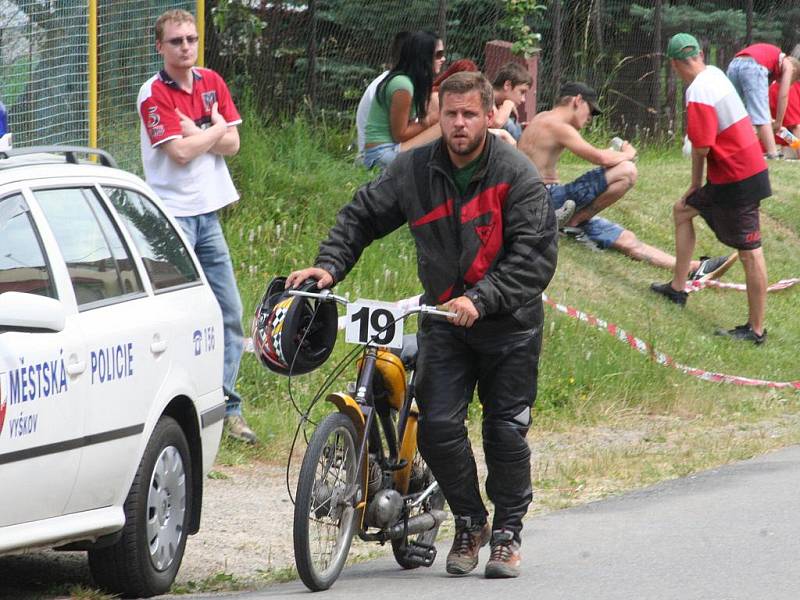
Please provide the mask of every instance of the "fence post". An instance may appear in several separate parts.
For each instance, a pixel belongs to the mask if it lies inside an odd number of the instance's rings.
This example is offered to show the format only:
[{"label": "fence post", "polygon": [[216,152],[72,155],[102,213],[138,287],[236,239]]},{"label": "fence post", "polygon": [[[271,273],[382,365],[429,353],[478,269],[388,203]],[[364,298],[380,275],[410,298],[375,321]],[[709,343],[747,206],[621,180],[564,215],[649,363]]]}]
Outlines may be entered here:
[{"label": "fence post", "polygon": [[562,9],[561,0],[553,0],[553,49],[551,71],[552,84],[551,98],[547,98],[550,104],[554,100],[560,89],[561,81],[561,59],[563,38],[562,25]]},{"label": "fence post", "polygon": [[441,39],[446,49],[446,22],[447,4],[447,0],[438,0],[438,7],[436,25],[438,37]]},{"label": "fence post", "polygon": [[602,0],[596,0],[595,3],[593,18],[596,38],[596,44],[599,54],[602,55],[604,51],[604,44],[602,20],[603,4]]},{"label": "fence post", "polygon": [[196,23],[199,40],[198,43],[198,56],[197,60],[198,66],[203,67],[205,66],[205,16],[205,0],[196,0]]},{"label": "fence post", "polygon": [[653,55],[653,78],[651,103],[651,107],[654,111],[654,131],[657,132],[660,125],[661,110],[660,99],[660,88],[662,45],[662,0],[655,0],[654,14],[653,18],[654,24]]},{"label": "fence post", "polygon": [[745,46],[748,46],[752,44],[753,20],[753,7],[754,3],[753,0],[747,0],[746,5],[746,31]]},{"label": "fence post", "polygon": [[89,129],[88,136],[88,146],[97,148],[98,139],[98,29],[97,0],[89,0],[88,15],[88,38],[87,42],[88,46],[88,113],[89,111],[88,120]]},{"label": "fence post", "polygon": [[311,28],[308,45],[308,61],[307,94],[312,112],[316,104],[316,74],[317,52],[317,28],[316,5],[316,0],[308,0],[308,9]]}]

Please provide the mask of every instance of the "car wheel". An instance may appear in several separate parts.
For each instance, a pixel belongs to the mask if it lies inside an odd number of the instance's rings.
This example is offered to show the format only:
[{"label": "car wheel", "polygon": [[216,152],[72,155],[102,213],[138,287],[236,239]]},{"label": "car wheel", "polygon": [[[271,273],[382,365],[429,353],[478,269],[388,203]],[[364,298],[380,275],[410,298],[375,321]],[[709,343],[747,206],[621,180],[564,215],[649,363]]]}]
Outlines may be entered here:
[{"label": "car wheel", "polygon": [[95,582],[107,591],[132,597],[149,597],[167,592],[172,585],[181,563],[185,547],[191,508],[191,459],[187,442],[182,430],[173,418],[165,416],[158,421],[147,445],[124,505],[126,521],[120,538],[114,545],[89,551],[89,566]]}]

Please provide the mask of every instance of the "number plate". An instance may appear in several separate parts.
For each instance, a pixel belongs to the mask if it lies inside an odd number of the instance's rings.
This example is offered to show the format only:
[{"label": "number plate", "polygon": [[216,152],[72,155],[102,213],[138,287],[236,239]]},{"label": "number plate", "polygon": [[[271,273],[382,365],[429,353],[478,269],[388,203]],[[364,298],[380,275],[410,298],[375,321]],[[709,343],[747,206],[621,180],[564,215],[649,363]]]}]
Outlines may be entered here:
[{"label": "number plate", "polygon": [[394,348],[402,348],[403,334],[403,319],[404,311],[395,304],[370,300],[359,299],[347,305],[345,333],[345,339],[347,343],[361,344],[374,343],[378,345]]}]

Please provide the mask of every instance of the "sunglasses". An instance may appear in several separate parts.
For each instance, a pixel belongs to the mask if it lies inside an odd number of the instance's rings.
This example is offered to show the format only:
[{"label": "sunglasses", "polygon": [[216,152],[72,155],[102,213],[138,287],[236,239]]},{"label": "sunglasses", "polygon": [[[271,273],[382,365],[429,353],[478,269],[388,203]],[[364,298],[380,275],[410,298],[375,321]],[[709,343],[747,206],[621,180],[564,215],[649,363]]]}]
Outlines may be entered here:
[{"label": "sunglasses", "polygon": [[165,40],[165,42],[176,48],[181,46],[185,42],[190,45],[198,43],[199,39],[199,35],[191,35],[187,36],[181,36],[172,38]]},{"label": "sunglasses", "polygon": [[437,60],[441,60],[445,58],[445,51],[443,50],[439,50],[435,52],[434,57]]}]

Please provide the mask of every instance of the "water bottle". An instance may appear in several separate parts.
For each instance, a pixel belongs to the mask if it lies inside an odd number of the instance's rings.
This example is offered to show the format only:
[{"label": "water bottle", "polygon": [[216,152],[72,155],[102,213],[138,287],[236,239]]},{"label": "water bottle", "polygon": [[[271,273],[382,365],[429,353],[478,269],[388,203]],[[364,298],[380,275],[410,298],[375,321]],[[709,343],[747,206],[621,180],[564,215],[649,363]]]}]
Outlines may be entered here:
[{"label": "water bottle", "polygon": [[692,144],[689,138],[686,134],[682,148],[682,153],[684,157],[690,157],[692,153]]},{"label": "water bottle", "polygon": [[785,141],[787,145],[791,148],[796,151],[800,148],[800,138],[797,137],[790,131],[785,127],[781,127],[778,132],[778,136]]},{"label": "water bottle", "polygon": [[611,148],[617,152],[621,151],[621,149],[624,143],[624,140],[619,137],[614,137],[611,141]]}]

